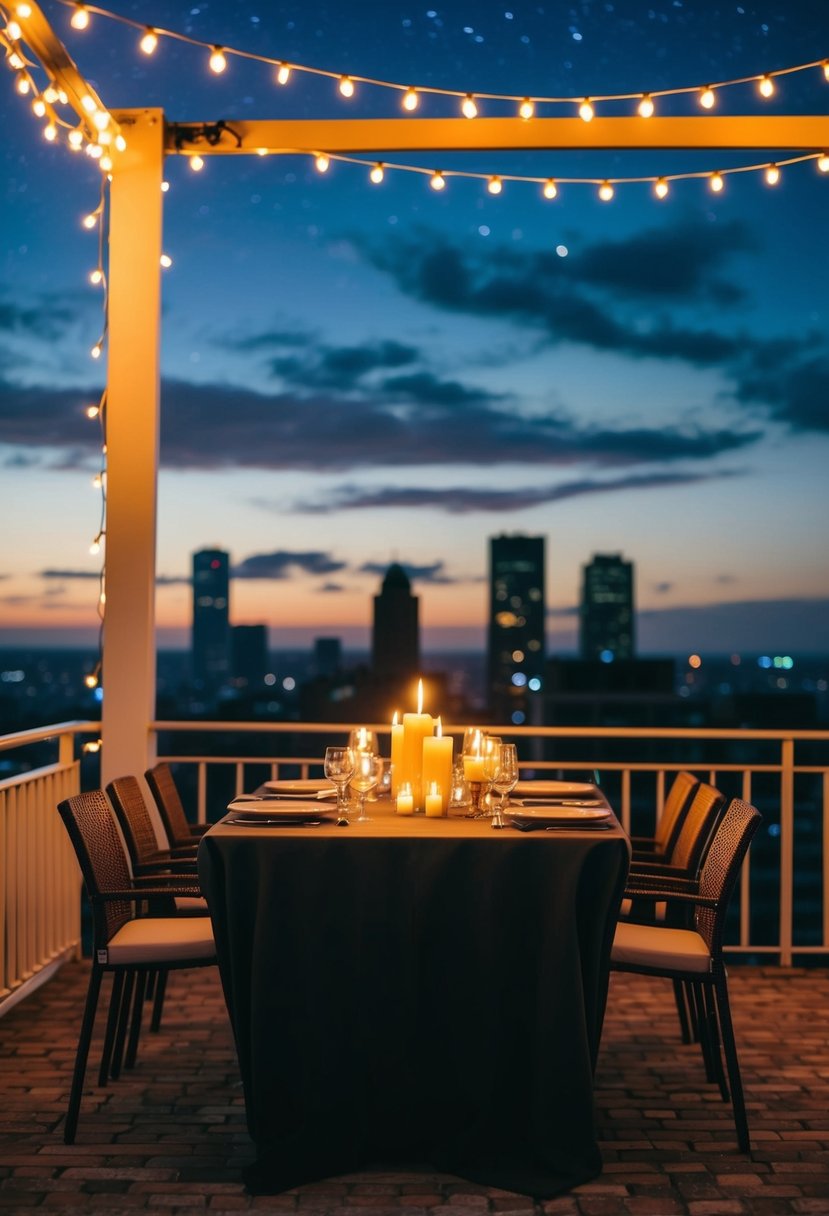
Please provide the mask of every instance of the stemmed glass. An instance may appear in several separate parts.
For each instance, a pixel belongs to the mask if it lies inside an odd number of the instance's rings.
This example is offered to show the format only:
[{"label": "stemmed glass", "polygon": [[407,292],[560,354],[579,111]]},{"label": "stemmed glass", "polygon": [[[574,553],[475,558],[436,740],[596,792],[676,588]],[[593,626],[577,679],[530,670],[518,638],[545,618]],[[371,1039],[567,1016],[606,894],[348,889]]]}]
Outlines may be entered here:
[{"label": "stemmed glass", "polygon": [[359,810],[356,822],[369,822],[371,817],[365,813],[365,801],[367,793],[377,785],[382,773],[383,758],[369,751],[354,752],[354,761],[353,774],[351,778],[351,788],[357,793]]},{"label": "stemmed glass", "polygon": [[492,783],[492,789],[501,796],[500,804],[493,811],[492,827],[504,827],[503,814],[508,804],[508,796],[518,782],[519,772],[516,744],[502,744],[498,751],[498,757]]},{"label": "stemmed glass", "polygon": [[355,770],[355,757],[351,748],[343,747],[327,747],[325,752],[324,769],[325,776],[337,787],[337,824],[342,825],[347,825],[349,821],[347,803],[345,796],[345,792]]},{"label": "stemmed glass", "polygon": [[356,752],[362,752],[377,753],[379,750],[376,732],[370,728],[362,727],[351,729],[349,737],[349,747]]}]

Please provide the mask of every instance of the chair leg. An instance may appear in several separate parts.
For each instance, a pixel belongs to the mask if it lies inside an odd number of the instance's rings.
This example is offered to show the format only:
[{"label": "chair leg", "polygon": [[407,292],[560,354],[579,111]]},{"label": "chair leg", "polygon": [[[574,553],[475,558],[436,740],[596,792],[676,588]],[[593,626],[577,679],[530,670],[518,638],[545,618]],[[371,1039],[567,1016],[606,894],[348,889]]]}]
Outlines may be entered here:
[{"label": "chair leg", "polygon": [[706,1079],[709,1083],[714,1083],[718,1080],[715,1058],[715,1042],[712,1036],[712,1028],[707,1014],[705,998],[705,986],[697,983],[692,983],[693,996],[697,1029],[697,1038],[702,1054],[705,1069]]},{"label": "chair leg", "polygon": [[686,994],[682,981],[674,979],[673,984],[674,997],[680,1026],[681,1040],[685,1045],[691,1042],[691,1032]]},{"label": "chair leg", "polygon": [[114,1044],[110,1074],[114,1080],[120,1076],[124,1053],[124,1049],[132,1004],[133,993],[135,984],[135,970],[129,970],[125,977],[124,988],[121,1003],[121,1007]]},{"label": "chair leg", "polygon": [[74,1143],[77,1128],[83,1085],[99,996],[103,972],[93,963],[78,1043],[64,1130],[64,1143],[69,1144]]},{"label": "chair leg", "polygon": [[733,1110],[739,1151],[750,1154],[750,1141],[746,1110],[729,1002],[726,975],[722,972],[715,976],[714,985],[718,1015],[731,1092]]},{"label": "chair leg", "polygon": [[136,1061],[143,1009],[147,976],[146,972],[140,971],[137,975],[130,1032],[124,1064],[125,1068],[130,1069],[134,1067]]},{"label": "chair leg", "polygon": [[683,984],[689,1017],[689,1031],[690,1035],[689,1042],[699,1042],[699,1031],[696,1013],[696,1003],[694,999],[694,984],[683,980]]},{"label": "chair leg", "polygon": [[109,1078],[113,1047],[118,1023],[120,1018],[121,1002],[124,980],[124,971],[118,969],[114,974],[103,1046],[98,1078],[98,1086],[106,1087]]},{"label": "chair leg", "polygon": [[168,974],[167,970],[160,970],[157,974],[155,989],[155,994],[150,1028],[152,1032],[158,1032],[160,1028],[162,1014]]},{"label": "chair leg", "polygon": [[719,1025],[713,991],[710,985],[705,985],[703,990],[706,1012],[706,1022],[710,1038],[711,1050],[711,1060],[715,1074],[714,1079],[719,1086],[722,1099],[727,1102],[730,1096],[729,1089],[723,1066]]}]

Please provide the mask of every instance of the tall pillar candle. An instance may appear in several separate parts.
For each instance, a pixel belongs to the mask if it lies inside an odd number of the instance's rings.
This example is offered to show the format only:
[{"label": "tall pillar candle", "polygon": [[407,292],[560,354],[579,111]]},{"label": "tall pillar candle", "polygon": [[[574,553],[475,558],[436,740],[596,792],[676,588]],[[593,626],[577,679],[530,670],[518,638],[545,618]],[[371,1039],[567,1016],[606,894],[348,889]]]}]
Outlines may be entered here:
[{"label": "tall pillar candle", "polygon": [[405,713],[403,717],[403,752],[401,780],[409,782],[411,786],[415,810],[423,809],[422,767],[424,739],[432,735],[434,727],[434,720],[431,715],[423,713]]},{"label": "tall pillar candle", "polygon": [[451,795],[453,758],[453,740],[451,736],[442,736],[441,718],[437,719],[437,733],[433,736],[424,738],[422,746],[422,782],[424,791],[429,792],[435,785],[441,796],[441,814],[446,816]]}]

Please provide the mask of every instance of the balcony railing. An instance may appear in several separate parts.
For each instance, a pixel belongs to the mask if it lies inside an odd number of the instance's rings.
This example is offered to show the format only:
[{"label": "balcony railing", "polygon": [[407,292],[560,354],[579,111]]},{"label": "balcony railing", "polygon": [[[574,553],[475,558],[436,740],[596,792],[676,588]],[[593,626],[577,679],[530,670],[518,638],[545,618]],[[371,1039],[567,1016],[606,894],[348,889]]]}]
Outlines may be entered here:
[{"label": "balcony railing", "polygon": [[[626,829],[642,835],[654,829],[674,773],[685,768],[719,787],[729,797],[738,796],[757,804],[765,817],[745,868],[730,930],[730,951],[745,958],[777,959],[784,966],[829,955],[829,731],[804,731],[503,726],[492,728],[518,744],[523,776],[583,775],[594,770]],[[16,1002],[80,948],[80,877],[56,810],[57,801],[81,790],[80,752],[83,736],[99,732],[98,722],[71,722],[0,737],[0,752],[36,756],[36,766],[0,780],[0,1013]],[[320,775],[325,745],[346,739],[350,725],[337,723],[156,721],[148,727],[160,758],[172,763],[188,804],[201,822],[219,819],[231,797],[270,778]],[[453,724],[444,729],[458,740],[465,725]],[[373,727],[388,742],[388,725]],[[98,778],[91,772],[83,779],[87,785]]]}]

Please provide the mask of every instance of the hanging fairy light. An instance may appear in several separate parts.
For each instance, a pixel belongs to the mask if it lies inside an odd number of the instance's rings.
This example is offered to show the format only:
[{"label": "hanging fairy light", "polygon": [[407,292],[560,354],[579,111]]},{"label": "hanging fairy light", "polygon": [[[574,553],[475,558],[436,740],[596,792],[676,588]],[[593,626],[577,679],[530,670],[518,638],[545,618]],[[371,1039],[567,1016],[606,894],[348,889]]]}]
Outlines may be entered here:
[{"label": "hanging fairy light", "polygon": [[410,86],[405,90],[402,101],[402,105],[405,110],[409,112],[413,112],[418,108],[419,102],[419,95],[415,88]]},{"label": "hanging fairy light", "polygon": [[487,182],[487,190],[492,195],[499,195],[502,191],[503,186],[502,179],[494,174]]},{"label": "hanging fairy light", "polygon": [[589,98],[584,98],[579,107],[578,113],[580,118],[586,123],[592,121],[595,113],[593,105]]},{"label": "hanging fairy light", "polygon": [[433,190],[437,191],[441,191],[446,187],[446,182],[442,171],[434,171],[430,178],[430,185]]},{"label": "hanging fairy light", "polygon": [[716,99],[714,89],[707,85],[699,94],[699,103],[702,108],[709,110],[714,107]]},{"label": "hanging fairy light", "polygon": [[204,161],[202,157],[198,155],[189,156],[189,163],[190,169],[194,172],[199,172],[203,170],[204,166]]},{"label": "hanging fairy light", "polygon": [[762,75],[758,81],[758,90],[761,96],[765,98],[771,97],[775,92],[775,85],[773,79],[768,75]]},{"label": "hanging fairy light", "polygon": [[468,119],[474,119],[478,114],[478,106],[472,93],[467,93],[463,99],[461,105],[462,115]]},{"label": "hanging fairy light", "polygon": [[531,119],[535,113],[535,104],[529,97],[525,97],[519,107],[519,115],[522,120],[527,121]]},{"label": "hanging fairy light", "polygon": [[722,175],[719,171],[714,171],[709,178],[709,185],[711,190],[716,193],[722,192],[724,188],[724,179]]},{"label": "hanging fairy light", "polygon": [[325,154],[318,154],[315,158],[315,167],[319,173],[326,173],[330,165],[330,158]]},{"label": "hanging fairy light", "polygon": [[608,202],[612,200],[614,196],[614,186],[608,181],[606,180],[600,184],[598,191],[598,196],[601,201]]},{"label": "hanging fairy light", "polygon": [[157,48],[158,44],[158,36],[153,27],[148,26],[139,43],[140,50],[146,55],[149,56],[153,54]]},{"label": "hanging fairy light", "polygon": [[669,187],[668,183],[664,177],[659,177],[654,184],[654,193],[658,199],[665,199],[669,193]]},{"label": "hanging fairy light", "polygon": [[776,185],[780,179],[780,170],[776,164],[772,163],[768,167],[765,172],[765,179],[768,185]]},{"label": "hanging fairy light", "polygon": [[70,20],[70,24],[73,29],[80,31],[86,30],[90,22],[90,15],[88,10],[84,4],[76,4]]},{"label": "hanging fairy light", "polygon": [[338,90],[343,97],[349,99],[353,97],[355,92],[355,87],[354,82],[350,76],[346,75],[340,77],[338,84]]},{"label": "hanging fairy light", "polygon": [[224,50],[221,46],[216,45],[213,48],[208,61],[210,70],[215,74],[221,74],[227,69],[227,61]]},{"label": "hanging fairy light", "polygon": [[278,64],[275,76],[276,80],[279,85],[286,85],[290,79],[291,69],[287,63],[282,62]]},{"label": "hanging fairy light", "polygon": [[644,118],[649,118],[653,116],[655,109],[654,103],[650,94],[646,93],[642,97],[638,105],[638,114]]},{"label": "hanging fairy light", "polygon": [[551,200],[557,198],[558,190],[555,180],[551,178],[543,184],[542,192],[545,199]]},{"label": "hanging fairy light", "polygon": [[383,164],[379,162],[371,168],[369,176],[372,184],[380,184],[385,177]]}]

